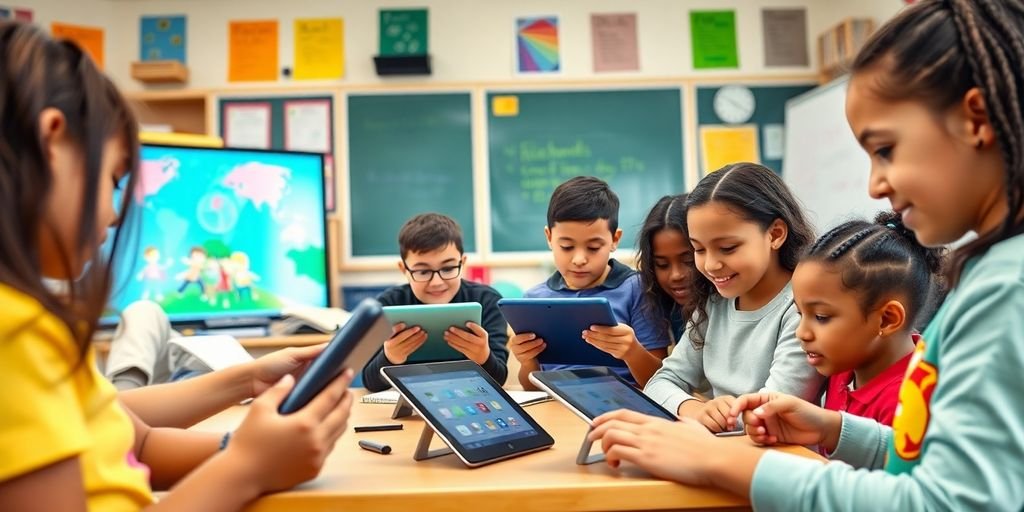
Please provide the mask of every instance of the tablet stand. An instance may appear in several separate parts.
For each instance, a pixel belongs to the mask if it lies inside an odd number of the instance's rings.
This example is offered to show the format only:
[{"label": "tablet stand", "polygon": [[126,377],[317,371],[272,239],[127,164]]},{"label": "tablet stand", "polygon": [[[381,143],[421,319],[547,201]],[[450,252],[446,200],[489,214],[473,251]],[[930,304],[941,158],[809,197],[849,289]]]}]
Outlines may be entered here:
[{"label": "tablet stand", "polygon": [[[430,450],[430,444],[435,435],[434,430],[425,422],[413,456],[414,461],[420,461],[454,453],[450,447],[446,447]],[[406,400],[401,394],[392,415],[392,419],[398,419],[412,416],[415,412]]]},{"label": "tablet stand", "polygon": [[587,432],[576,458],[576,464],[581,465],[587,465],[606,460],[605,459],[605,453],[590,454],[593,442],[589,440],[589,435],[593,428],[594,427],[590,427]]}]

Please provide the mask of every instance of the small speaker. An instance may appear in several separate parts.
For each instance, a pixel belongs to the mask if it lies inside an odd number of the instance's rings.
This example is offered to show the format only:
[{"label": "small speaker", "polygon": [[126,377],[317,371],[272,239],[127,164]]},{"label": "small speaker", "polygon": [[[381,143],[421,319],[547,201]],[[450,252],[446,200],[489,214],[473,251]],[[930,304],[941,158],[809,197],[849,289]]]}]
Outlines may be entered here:
[{"label": "small speaker", "polygon": [[377,74],[381,76],[394,75],[430,75],[431,71],[430,56],[426,54],[421,55],[395,56],[376,56],[373,58]]}]

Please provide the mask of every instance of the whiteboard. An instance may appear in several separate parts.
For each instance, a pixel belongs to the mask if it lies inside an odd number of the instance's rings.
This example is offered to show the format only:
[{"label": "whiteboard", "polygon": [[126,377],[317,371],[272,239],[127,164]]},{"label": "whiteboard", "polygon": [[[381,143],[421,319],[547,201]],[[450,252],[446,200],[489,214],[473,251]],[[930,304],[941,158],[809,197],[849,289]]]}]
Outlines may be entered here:
[{"label": "whiteboard", "polygon": [[805,212],[820,234],[845,221],[855,218],[872,219],[878,211],[891,208],[888,200],[873,200],[868,194],[870,163],[867,153],[860,147],[847,122],[845,114],[845,102],[848,79],[844,77],[791,99],[786,103],[785,118],[785,154],[782,178],[805,207]]}]

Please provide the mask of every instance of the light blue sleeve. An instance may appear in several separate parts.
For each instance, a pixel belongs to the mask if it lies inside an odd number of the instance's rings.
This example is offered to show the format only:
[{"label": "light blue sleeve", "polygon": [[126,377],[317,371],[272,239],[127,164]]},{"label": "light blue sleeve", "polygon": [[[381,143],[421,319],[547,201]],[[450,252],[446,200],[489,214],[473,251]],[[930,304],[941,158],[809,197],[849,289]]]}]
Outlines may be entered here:
[{"label": "light blue sleeve", "polygon": [[659,319],[652,318],[644,306],[644,298],[639,276],[637,273],[630,277],[627,284],[630,288],[631,299],[629,324],[639,342],[648,350],[667,348],[670,344],[670,333],[665,329],[659,328],[657,323]]},{"label": "light blue sleeve", "polygon": [[[920,463],[909,473],[894,475],[883,471],[855,468],[842,463],[823,464],[776,452],[767,452],[758,464],[751,487],[751,499],[756,510],[874,511],[943,510],[1024,510],[1024,387],[1021,383],[1024,355],[1024,284],[1018,278],[1007,281],[1004,276],[993,276],[988,283],[954,299],[946,325],[939,326],[939,374],[932,401],[924,451]],[[854,458],[852,448],[836,455],[877,465],[881,442],[887,442],[885,429],[875,431],[873,443],[867,425],[851,423],[850,440],[860,440],[866,453]]]}]

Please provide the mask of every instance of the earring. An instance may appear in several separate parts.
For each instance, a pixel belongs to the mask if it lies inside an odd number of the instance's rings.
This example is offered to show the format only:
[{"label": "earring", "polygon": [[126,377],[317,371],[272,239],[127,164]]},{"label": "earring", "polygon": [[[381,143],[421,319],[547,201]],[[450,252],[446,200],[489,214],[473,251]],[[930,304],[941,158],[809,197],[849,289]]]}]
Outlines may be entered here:
[{"label": "earring", "polygon": [[878,335],[880,337],[884,336],[883,335],[883,330],[880,329]]}]

